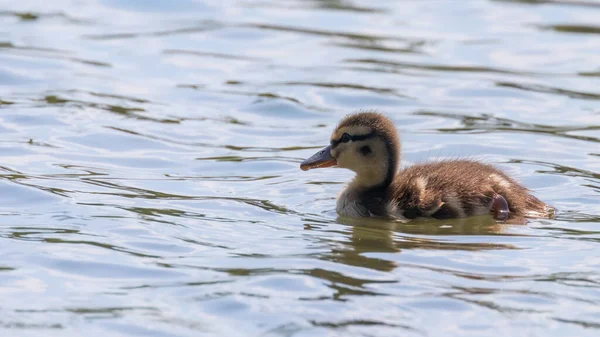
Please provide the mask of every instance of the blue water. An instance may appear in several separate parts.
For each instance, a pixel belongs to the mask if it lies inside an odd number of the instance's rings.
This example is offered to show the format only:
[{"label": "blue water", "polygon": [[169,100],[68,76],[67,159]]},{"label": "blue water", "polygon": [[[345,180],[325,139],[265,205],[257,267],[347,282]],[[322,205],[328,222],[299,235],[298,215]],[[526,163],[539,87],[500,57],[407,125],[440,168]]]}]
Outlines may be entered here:
[{"label": "blue water", "polygon": [[[216,1],[100,0],[0,1],[0,257],[0,335],[5,336],[503,336],[598,336],[600,328],[600,1],[426,1],[246,0]],[[327,143],[332,129],[345,114],[361,109],[377,109],[391,117],[401,132],[404,165],[447,157],[467,157],[493,163],[532,189],[536,196],[560,209],[556,220],[532,220],[526,225],[498,225],[486,217],[462,220],[401,223],[340,220],[335,213],[335,196],[353,174],[339,169],[300,171],[299,162]]]}]

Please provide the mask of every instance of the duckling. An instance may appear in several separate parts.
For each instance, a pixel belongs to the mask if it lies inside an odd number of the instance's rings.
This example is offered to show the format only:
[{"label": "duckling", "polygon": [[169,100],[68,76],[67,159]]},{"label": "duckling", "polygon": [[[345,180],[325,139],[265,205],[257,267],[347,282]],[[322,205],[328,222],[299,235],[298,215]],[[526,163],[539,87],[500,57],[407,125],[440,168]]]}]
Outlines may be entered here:
[{"label": "duckling", "polygon": [[338,197],[336,209],[338,214],[355,218],[376,217],[402,220],[420,218],[448,219],[490,214],[497,220],[502,221],[515,218],[522,219],[526,217],[552,217],[554,209],[530,194],[528,190],[503,172],[495,167],[472,160],[447,160],[415,165],[399,171],[400,151],[400,141],[396,128],[390,119],[377,112],[366,111],[348,115],[340,123],[334,131],[329,145],[301,163],[301,169],[305,170],[335,166],[352,170],[356,173],[354,178]]}]

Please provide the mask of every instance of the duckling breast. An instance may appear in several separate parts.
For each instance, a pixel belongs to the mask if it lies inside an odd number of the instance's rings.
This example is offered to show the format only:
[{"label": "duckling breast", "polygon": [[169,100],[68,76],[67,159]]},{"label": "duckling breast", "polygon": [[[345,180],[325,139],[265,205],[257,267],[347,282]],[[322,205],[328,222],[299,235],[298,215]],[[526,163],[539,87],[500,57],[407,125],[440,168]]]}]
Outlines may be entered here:
[{"label": "duckling breast", "polygon": [[401,215],[397,213],[395,200],[389,198],[389,186],[383,186],[367,189],[362,189],[350,184],[338,196],[336,208],[338,214],[351,217],[379,217],[393,219],[403,219]]},{"label": "duckling breast", "polygon": [[360,217],[366,217],[370,216],[368,210],[360,203],[360,199],[358,193],[354,190],[347,187],[342,190],[338,196],[336,206],[336,210],[338,214],[343,216],[359,218]]}]

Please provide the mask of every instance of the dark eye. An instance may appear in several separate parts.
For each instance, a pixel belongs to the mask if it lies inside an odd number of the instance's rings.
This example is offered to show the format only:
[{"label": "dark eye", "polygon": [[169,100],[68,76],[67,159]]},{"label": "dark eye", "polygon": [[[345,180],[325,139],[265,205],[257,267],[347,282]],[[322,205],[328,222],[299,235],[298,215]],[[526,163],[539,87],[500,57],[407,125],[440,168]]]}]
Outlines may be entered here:
[{"label": "dark eye", "polygon": [[351,136],[349,134],[345,133],[344,133],[340,139],[340,142],[343,143],[349,142],[351,140]]},{"label": "dark eye", "polygon": [[371,153],[372,152],[370,148],[371,147],[364,145],[366,146],[361,147],[359,151],[360,151],[361,154],[366,156],[367,155]]}]

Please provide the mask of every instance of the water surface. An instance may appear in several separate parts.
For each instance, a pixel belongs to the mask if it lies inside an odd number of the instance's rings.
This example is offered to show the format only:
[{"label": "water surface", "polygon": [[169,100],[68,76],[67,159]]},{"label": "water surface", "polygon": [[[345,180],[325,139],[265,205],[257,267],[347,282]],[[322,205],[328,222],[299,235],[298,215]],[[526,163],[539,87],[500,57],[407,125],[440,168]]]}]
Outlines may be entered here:
[{"label": "water surface", "polygon": [[[600,331],[600,5],[598,1],[318,1],[191,1],[68,0],[0,2],[0,255],[0,331],[7,336],[498,336],[597,336]],[[377,109],[389,115],[402,133],[404,165],[447,157],[471,157],[498,165],[560,211],[556,220],[535,220],[524,226],[496,224],[487,217],[453,221],[412,222],[408,224],[339,220],[334,211],[336,194],[353,175],[343,170],[299,171],[299,162],[328,142],[330,132],[346,113],[362,109]]]}]

